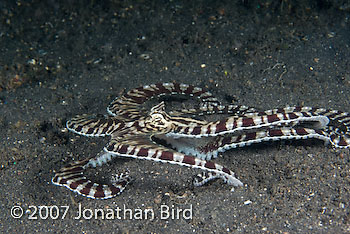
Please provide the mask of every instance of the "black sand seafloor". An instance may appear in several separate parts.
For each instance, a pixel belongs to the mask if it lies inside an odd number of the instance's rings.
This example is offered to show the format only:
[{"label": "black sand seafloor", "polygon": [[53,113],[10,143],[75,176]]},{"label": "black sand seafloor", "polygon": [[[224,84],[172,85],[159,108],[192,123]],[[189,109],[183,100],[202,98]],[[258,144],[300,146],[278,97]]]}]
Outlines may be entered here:
[{"label": "black sand seafloor", "polygon": [[[97,181],[108,181],[113,173],[129,169],[133,181],[120,196],[106,200],[94,200],[78,195],[65,188],[52,185],[51,180],[55,172],[70,162],[97,154],[107,142],[108,138],[88,138],[65,131],[65,121],[78,114],[106,114],[106,107],[115,97],[132,88],[154,83],[175,81],[205,87],[224,102],[253,106],[263,110],[279,107],[302,105],[350,111],[350,1],[306,0],[291,1],[255,0],[225,1],[64,1],[48,0],[8,1],[2,0],[0,4],[0,226],[1,232],[108,233],[350,233],[350,149],[335,149],[316,140],[266,143],[221,153],[215,161],[233,170],[244,185],[231,192],[231,187],[218,180],[198,188],[193,186],[192,179],[198,170],[174,165],[133,159],[117,159],[105,166],[89,172]],[[79,208],[83,213],[79,218]]]}]

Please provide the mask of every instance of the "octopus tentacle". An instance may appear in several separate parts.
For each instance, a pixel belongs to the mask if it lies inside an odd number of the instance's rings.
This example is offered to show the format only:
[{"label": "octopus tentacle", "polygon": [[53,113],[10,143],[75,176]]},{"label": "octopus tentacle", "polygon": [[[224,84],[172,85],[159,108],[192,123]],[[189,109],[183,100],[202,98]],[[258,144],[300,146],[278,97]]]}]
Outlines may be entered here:
[{"label": "octopus tentacle", "polygon": [[101,137],[111,135],[113,132],[118,131],[124,128],[125,126],[124,122],[119,120],[115,118],[105,118],[107,117],[99,118],[94,117],[96,116],[86,115],[80,115],[73,118],[66,123],[66,128],[71,131],[78,134],[86,136],[96,136]]},{"label": "octopus tentacle", "polygon": [[329,120],[327,117],[314,114],[310,112],[294,112],[290,113],[280,113],[268,115],[255,116],[249,117],[238,117],[234,116],[215,122],[211,122],[201,126],[202,125],[189,126],[177,125],[173,131],[167,134],[171,137],[197,137],[195,138],[214,136],[229,134],[242,131],[254,131],[255,129],[266,128],[271,128],[286,125],[296,125],[302,122],[313,122],[317,128],[322,128],[328,125]]},{"label": "octopus tentacle", "polygon": [[79,194],[90,198],[101,199],[106,199],[111,198],[120,194],[125,188],[130,181],[128,173],[123,173],[116,175],[112,178],[110,183],[104,184],[95,183],[88,179],[83,173],[90,164],[89,163],[91,159],[87,159],[72,163],[58,171],[52,179],[52,183],[59,186],[63,186]]},{"label": "octopus tentacle", "polygon": [[231,185],[238,186],[243,186],[242,182],[237,179],[232,171],[216,163],[209,161],[204,160],[197,157],[184,154],[155,144],[149,140],[149,142],[145,143],[145,138],[139,138],[136,136],[131,139],[124,142],[120,142],[120,140],[111,139],[111,141],[104,149],[107,153],[115,154],[119,156],[150,160],[159,162],[175,164],[188,167],[197,168],[208,171],[214,172],[219,175],[226,182]]}]

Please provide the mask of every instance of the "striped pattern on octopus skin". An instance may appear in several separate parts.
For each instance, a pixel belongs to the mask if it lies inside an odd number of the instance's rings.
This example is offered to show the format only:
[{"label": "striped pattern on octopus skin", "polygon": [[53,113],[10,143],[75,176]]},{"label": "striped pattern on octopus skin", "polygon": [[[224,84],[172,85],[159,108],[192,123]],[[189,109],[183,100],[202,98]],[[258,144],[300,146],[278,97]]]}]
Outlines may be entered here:
[{"label": "striped pattern on octopus skin", "polygon": [[267,129],[261,130],[254,132],[245,133],[238,135],[225,136],[217,137],[215,141],[208,144],[204,146],[199,147],[196,149],[199,153],[199,155],[203,155],[205,157],[203,159],[209,160],[213,157],[217,157],[218,153],[226,151],[235,148],[248,146],[252,144],[264,142],[269,141],[290,140],[311,139],[317,139],[325,141],[325,143],[329,143],[330,139],[324,131],[320,130],[311,129],[305,128],[287,128],[281,128]]},{"label": "striped pattern on octopus skin", "polygon": [[[216,175],[215,178],[221,178],[230,185],[239,186],[243,185],[234,175],[234,173],[228,169],[218,164],[200,159],[195,157],[185,155],[162,147],[155,146],[150,148],[151,143],[146,143],[144,138],[136,139],[139,137],[130,137],[134,140],[127,140],[127,145],[116,143],[119,145],[113,145],[116,149],[113,151],[108,151],[111,150],[110,144],[104,149],[106,152],[93,158],[75,162],[63,168],[58,172],[57,172],[52,180],[53,184],[66,187],[71,190],[89,198],[102,199],[107,199],[119,195],[130,181],[128,173],[119,175],[118,179],[111,181],[111,184],[103,184],[93,183],[82,174],[89,166],[96,167],[106,163],[116,156],[128,157],[151,160],[159,162],[163,162],[207,170]],[[129,145],[132,142],[137,145],[146,145],[149,147],[147,148]]]},{"label": "striped pattern on octopus skin", "polygon": [[115,99],[111,103],[107,109],[108,113],[114,116],[118,115],[128,119],[136,119],[140,113],[140,105],[153,98],[154,97],[158,97],[164,95],[172,95],[177,94],[186,95],[199,98],[202,103],[199,109],[192,109],[188,110],[184,109],[176,111],[170,112],[170,114],[175,115],[192,114],[192,115],[196,114],[200,115],[214,113],[234,113],[238,115],[241,115],[248,112],[256,111],[255,108],[248,107],[241,105],[223,105],[208,91],[204,89],[190,85],[179,83],[158,83],[156,84],[148,85],[131,90],[124,95]]},{"label": "striped pattern on octopus skin", "polygon": [[[324,127],[320,126],[319,129],[323,129],[324,131],[328,133],[329,139],[333,146],[339,148],[350,148],[350,115],[349,113],[336,110],[332,110],[328,109],[311,107],[289,107],[285,108],[281,108],[257,113],[260,115],[281,113],[285,112],[286,113],[300,112],[298,111],[312,113],[319,116],[324,116],[329,119],[329,123]],[[254,113],[249,113],[248,115],[254,115]]]},{"label": "striped pattern on octopus skin", "polygon": [[80,115],[73,118],[66,123],[66,128],[71,131],[78,134],[86,136],[104,136],[111,135],[113,132],[118,131],[124,128],[125,127],[125,123],[115,118],[97,118],[92,116],[86,115]]},{"label": "striped pattern on octopus skin", "polygon": [[333,146],[340,148],[350,148],[350,114],[348,113],[335,110],[330,110],[318,108],[314,112],[320,115],[325,116],[330,119],[330,125],[329,123],[325,130],[328,134],[331,142]]},{"label": "striped pattern on octopus skin", "polygon": [[193,181],[194,186],[198,187],[202,186],[212,180],[219,178],[219,175],[214,172],[210,172],[204,171],[203,173],[197,174]]},{"label": "striped pattern on octopus skin", "polygon": [[63,168],[55,174],[52,180],[52,183],[59,186],[63,186],[79,194],[90,198],[99,199],[106,199],[111,198],[120,194],[125,188],[130,181],[128,173],[122,173],[113,177],[110,184],[101,184],[95,183],[85,177],[83,173],[89,165],[89,159],[75,162]]},{"label": "striped pattern on octopus skin", "polygon": [[194,137],[198,138],[202,137],[215,136],[227,134],[230,134],[241,131],[253,131],[253,130],[266,127],[269,128],[288,125],[296,125],[302,122],[318,122],[317,127],[321,128],[325,127],[329,122],[328,117],[316,115],[312,113],[306,112],[293,112],[291,113],[280,113],[269,115],[265,115],[249,117],[238,117],[234,116],[218,121],[209,123],[205,125],[199,126],[192,126],[188,127],[184,126],[176,126],[174,130],[166,135],[169,137]]},{"label": "striped pattern on octopus skin", "polygon": [[184,109],[172,111],[169,112],[170,115],[177,116],[185,116],[189,115],[193,117],[215,114],[232,114],[238,116],[244,116],[249,113],[253,113],[257,111],[255,108],[242,105],[232,105],[234,104],[225,105],[219,104],[221,105],[217,105],[207,104],[205,103],[198,108],[200,109]]},{"label": "striped pattern on octopus skin", "polygon": [[108,112],[112,115],[124,115],[128,113],[133,108],[137,109],[140,105],[153,98],[154,97],[165,95],[180,94],[192,96],[197,97],[202,101],[208,103],[215,103],[215,106],[219,104],[218,100],[209,92],[201,88],[190,85],[179,83],[158,83],[156,84],[147,85],[137,88],[133,89],[129,91],[125,94],[111,102],[107,109]]},{"label": "striped pattern on octopus skin", "polygon": [[248,146],[252,144],[269,141],[286,140],[293,140],[313,138],[319,139],[325,141],[327,144],[330,140],[329,137],[325,131],[306,128],[296,127],[297,128],[283,127],[271,129],[267,128],[249,132],[242,132],[234,134],[229,134],[222,136],[218,136],[206,138],[194,138],[190,140],[187,138],[169,138],[165,136],[159,136],[159,138],[163,140],[173,148],[182,153],[192,155],[205,160],[209,160],[213,158],[216,158],[219,152],[223,152],[233,148]]},{"label": "striped pattern on octopus skin", "polygon": [[244,184],[234,176],[234,172],[216,163],[209,161],[204,160],[193,156],[188,155],[160,146],[156,145],[152,142],[145,144],[145,139],[131,136],[129,140],[125,140],[124,143],[120,143],[120,140],[116,140],[112,138],[111,142],[103,149],[109,153],[119,155],[117,156],[130,157],[140,159],[152,160],[153,161],[167,163],[190,167],[194,168],[198,168],[204,170],[214,172],[219,175],[226,182],[230,185],[238,186],[242,186]]},{"label": "striped pattern on octopus skin", "polygon": [[[293,115],[300,112],[304,116],[314,116],[316,119],[309,119],[314,122],[318,117],[319,116],[324,120],[316,122],[312,128],[321,129],[328,133],[329,140],[334,147],[341,148],[350,148],[350,114],[348,113],[336,110],[331,110],[322,108],[304,107],[286,107],[284,108],[279,108],[265,111],[255,112],[251,112],[249,111],[244,113],[244,117],[249,117],[253,119],[259,117],[270,116]],[[287,125],[288,121],[281,123],[276,123],[279,125]],[[190,132],[190,128],[184,129]],[[327,117],[329,123],[326,122],[328,121],[323,117]],[[192,131],[197,131],[194,127]],[[213,129],[213,125],[209,128]],[[226,132],[217,135],[228,133]],[[304,121],[310,121],[305,119]],[[196,127],[198,132],[198,125],[197,127]],[[257,126],[258,129],[261,126]],[[213,132],[211,135],[215,135]],[[245,120],[248,122],[250,120]],[[269,126],[274,126],[274,124]]]}]

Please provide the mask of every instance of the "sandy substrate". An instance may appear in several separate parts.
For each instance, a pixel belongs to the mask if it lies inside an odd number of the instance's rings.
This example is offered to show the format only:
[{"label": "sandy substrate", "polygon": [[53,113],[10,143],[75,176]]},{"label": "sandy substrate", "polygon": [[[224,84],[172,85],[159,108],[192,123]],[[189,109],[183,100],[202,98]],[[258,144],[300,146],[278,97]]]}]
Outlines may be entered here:
[{"label": "sandy substrate", "polygon": [[[0,209],[0,230],[7,232],[30,232],[113,233],[223,233],[227,232],[306,233],[341,233],[350,232],[350,177],[349,150],[338,150],[317,141],[268,143],[246,148],[231,150],[221,154],[215,161],[233,170],[245,185],[231,192],[231,187],[218,180],[199,188],[192,186],[192,179],[198,170],[153,162],[129,159],[118,159],[92,173],[98,180],[105,181],[115,172],[129,169],[134,180],[120,196],[107,200],[94,200],[80,196],[68,190],[51,184],[54,172],[73,160],[82,159],[98,153],[109,140],[105,138],[87,138],[65,131],[65,122],[75,115],[84,113],[105,114],[108,103],[125,90],[157,82],[178,81],[207,88],[226,103],[232,102],[264,109],[297,105],[313,106],[350,111],[350,39],[349,23],[350,13],[345,1],[334,5],[326,1],[309,1],[273,3],[269,1],[207,2],[186,3],[179,1],[142,1],[128,2],[110,1],[102,5],[94,1],[82,1],[73,4],[68,1],[1,1],[0,51]],[[12,217],[19,214],[24,213],[20,219]],[[86,213],[79,218],[79,209]],[[146,217],[146,210],[154,213]],[[164,213],[169,208],[169,216]]]}]

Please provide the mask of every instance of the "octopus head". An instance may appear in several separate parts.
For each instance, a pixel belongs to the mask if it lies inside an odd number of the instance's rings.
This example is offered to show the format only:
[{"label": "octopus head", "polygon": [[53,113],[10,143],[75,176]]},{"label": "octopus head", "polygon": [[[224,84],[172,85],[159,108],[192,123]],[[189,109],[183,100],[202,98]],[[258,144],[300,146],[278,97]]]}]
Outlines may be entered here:
[{"label": "octopus head", "polygon": [[148,117],[146,118],[145,123],[146,128],[151,131],[157,133],[166,133],[170,131],[173,125],[169,115],[165,112],[164,102],[161,102],[161,103],[157,105],[152,108]]}]

